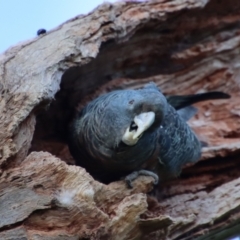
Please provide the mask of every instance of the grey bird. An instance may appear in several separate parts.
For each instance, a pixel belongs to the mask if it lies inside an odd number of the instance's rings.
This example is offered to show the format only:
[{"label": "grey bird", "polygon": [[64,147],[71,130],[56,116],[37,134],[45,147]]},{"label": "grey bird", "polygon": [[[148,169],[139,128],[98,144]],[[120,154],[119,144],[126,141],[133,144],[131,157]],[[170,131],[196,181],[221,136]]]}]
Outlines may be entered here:
[{"label": "grey bird", "polygon": [[229,95],[221,92],[212,92],[194,95],[180,96],[171,96],[165,97],[153,82],[141,89],[135,90],[118,90],[100,96],[89,103],[86,107],[79,111],[70,126],[69,131],[69,148],[71,153],[76,160],[76,164],[83,167],[96,179],[104,183],[107,183],[124,177],[129,187],[132,187],[132,181],[140,175],[151,175],[154,179],[154,183],[157,184],[159,180],[171,176],[177,176],[186,163],[194,163],[201,158],[201,143],[186,122],[190,118],[196,113],[196,109],[190,105],[196,102],[213,99],[222,99],[229,98]]}]

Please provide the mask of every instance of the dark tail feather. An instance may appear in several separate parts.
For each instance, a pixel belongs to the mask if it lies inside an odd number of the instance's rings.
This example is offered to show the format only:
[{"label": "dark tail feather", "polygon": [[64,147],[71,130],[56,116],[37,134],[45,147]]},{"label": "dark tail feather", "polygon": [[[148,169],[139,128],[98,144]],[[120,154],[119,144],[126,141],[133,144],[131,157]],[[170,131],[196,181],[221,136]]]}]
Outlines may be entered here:
[{"label": "dark tail feather", "polygon": [[208,143],[203,141],[200,141],[202,147],[208,147]]},{"label": "dark tail feather", "polygon": [[169,104],[173,106],[176,110],[186,107],[195,103],[208,100],[221,99],[228,99],[231,97],[230,95],[223,92],[220,92],[216,91],[214,92],[210,92],[197,94],[191,95],[179,95],[167,96],[167,100]]}]

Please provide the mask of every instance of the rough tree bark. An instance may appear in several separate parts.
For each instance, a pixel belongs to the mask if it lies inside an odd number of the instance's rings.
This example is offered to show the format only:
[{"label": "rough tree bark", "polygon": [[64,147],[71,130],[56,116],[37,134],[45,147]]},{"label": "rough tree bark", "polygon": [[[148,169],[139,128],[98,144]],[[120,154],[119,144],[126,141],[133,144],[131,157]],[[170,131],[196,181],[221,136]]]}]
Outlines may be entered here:
[{"label": "rough tree bark", "polygon": [[[0,113],[0,239],[125,239],[223,239],[240,231],[240,156],[240,108],[238,104],[240,100],[240,0],[175,0],[169,1],[159,0],[150,2],[118,2],[114,4],[105,3],[86,16],[77,16],[46,34],[11,48],[0,56]],[[190,124],[202,140],[208,143],[208,147],[204,148],[202,160],[195,165],[185,168],[180,178],[161,185],[156,191],[154,197],[147,194],[152,188],[151,177],[140,177],[134,182],[134,189],[127,189],[124,182],[120,181],[105,185],[96,181],[82,168],[75,166],[66,144],[66,133],[67,125],[77,105],[81,106],[94,97],[104,92],[121,88],[137,88],[150,81],[155,81],[165,93],[179,93],[183,94],[214,90],[221,90],[232,94],[232,99],[198,104],[199,112]]]}]

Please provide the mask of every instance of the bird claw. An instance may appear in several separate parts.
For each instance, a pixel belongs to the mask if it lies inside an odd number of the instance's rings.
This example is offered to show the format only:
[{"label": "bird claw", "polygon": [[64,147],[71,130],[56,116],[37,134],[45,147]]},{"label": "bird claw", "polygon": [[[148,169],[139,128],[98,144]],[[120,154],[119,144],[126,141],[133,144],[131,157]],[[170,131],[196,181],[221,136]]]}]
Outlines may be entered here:
[{"label": "bird claw", "polygon": [[127,184],[128,188],[133,188],[132,183],[134,180],[138,178],[138,176],[142,175],[145,176],[151,176],[154,180],[153,184],[156,185],[158,184],[159,180],[159,179],[158,175],[150,171],[146,170],[138,170],[140,171],[135,171],[125,177],[125,180]]}]

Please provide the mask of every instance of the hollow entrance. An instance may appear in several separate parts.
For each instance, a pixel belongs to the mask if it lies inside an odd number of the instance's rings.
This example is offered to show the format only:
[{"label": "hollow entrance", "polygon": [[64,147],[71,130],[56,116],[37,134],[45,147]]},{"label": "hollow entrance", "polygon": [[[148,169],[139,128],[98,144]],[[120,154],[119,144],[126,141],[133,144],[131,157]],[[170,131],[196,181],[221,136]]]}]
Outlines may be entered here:
[{"label": "hollow entrance", "polygon": [[[180,49],[181,44],[178,38],[173,37],[177,31],[171,30],[177,26],[173,21],[171,28],[167,29],[163,26],[154,21],[148,23],[140,29],[127,41],[119,43],[112,40],[102,44],[98,56],[89,63],[83,66],[70,68],[63,74],[59,91],[56,95],[50,106],[39,113],[37,117],[36,128],[30,151],[47,151],[70,164],[74,164],[74,161],[69,153],[67,145],[67,133],[68,125],[78,107],[80,108],[85,105],[88,101],[105,92],[121,88],[136,88],[140,87],[151,80],[151,77],[159,74],[170,74],[182,68],[186,67],[186,63],[181,63],[170,58],[173,49]],[[195,42],[194,37],[191,41]]]},{"label": "hollow entrance", "polygon": [[[197,36],[195,31],[196,25],[192,24],[191,20],[194,16],[185,12],[178,15],[178,22],[174,17],[169,19],[168,23],[160,23],[153,20],[146,23],[133,34],[130,39],[126,39],[122,42],[117,42],[113,40],[108,41],[102,44],[97,57],[85,65],[68,69],[63,75],[61,80],[60,89],[48,108],[40,112],[37,117],[36,127],[30,151],[46,151],[58,157],[69,164],[74,164],[74,160],[69,152],[67,144],[67,136],[68,126],[75,113],[77,108],[82,108],[89,101],[99,95],[106,92],[117,89],[136,88],[140,87],[150,81],[156,81],[160,86],[164,93],[175,93],[180,91],[183,94],[197,91],[202,85],[195,82],[191,83],[186,86],[185,79],[176,79],[172,77],[176,72],[184,72],[196,63],[200,61],[199,57],[181,58],[174,58],[176,54],[192,47],[198,43],[207,40],[211,36],[212,32],[205,29],[199,29]],[[215,34],[222,31],[223,28],[235,28],[236,26],[225,25],[218,28]],[[202,59],[207,56],[201,55]],[[193,14],[200,14],[198,11]],[[184,14],[184,16],[179,15]]]}]

